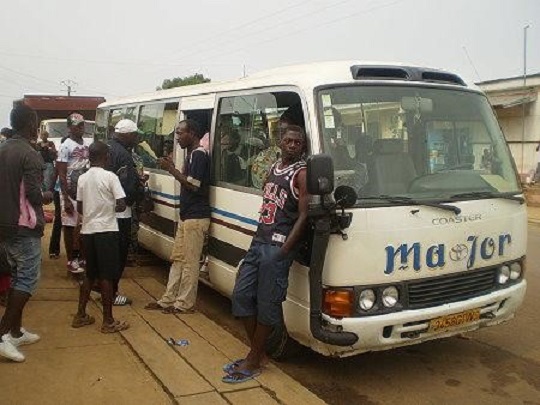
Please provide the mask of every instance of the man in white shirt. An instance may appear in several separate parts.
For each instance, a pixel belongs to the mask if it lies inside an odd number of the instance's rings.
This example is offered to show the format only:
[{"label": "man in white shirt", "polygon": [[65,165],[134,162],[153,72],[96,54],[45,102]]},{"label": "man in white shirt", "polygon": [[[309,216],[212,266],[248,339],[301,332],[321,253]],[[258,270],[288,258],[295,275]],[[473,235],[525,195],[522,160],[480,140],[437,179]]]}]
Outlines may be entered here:
[{"label": "man in white shirt", "polygon": [[76,209],[75,198],[76,200],[77,181],[80,175],[85,172],[88,167],[88,146],[84,144],[83,138],[84,130],[84,117],[78,113],[73,113],[68,116],[67,121],[68,128],[70,135],[62,144],[59,151],[56,164],[60,182],[61,196],[61,217],[63,229],[68,271],[75,274],[84,272],[84,259],[79,257],[80,245],[79,237],[80,219]]}]

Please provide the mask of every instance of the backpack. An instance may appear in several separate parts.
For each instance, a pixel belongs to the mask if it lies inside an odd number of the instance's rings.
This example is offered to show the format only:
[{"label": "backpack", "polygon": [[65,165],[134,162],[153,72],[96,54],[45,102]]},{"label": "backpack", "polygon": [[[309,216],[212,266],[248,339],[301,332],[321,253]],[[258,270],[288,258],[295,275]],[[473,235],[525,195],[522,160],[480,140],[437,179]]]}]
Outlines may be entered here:
[{"label": "backpack", "polygon": [[68,194],[71,199],[76,200],[77,196],[77,186],[79,177],[87,171],[86,167],[81,169],[76,169],[72,170],[68,177]]},{"label": "backpack", "polygon": [[141,200],[137,203],[138,208],[140,213],[148,213],[153,211],[154,205],[154,201],[153,201],[151,192],[148,186],[145,186],[143,196]]}]

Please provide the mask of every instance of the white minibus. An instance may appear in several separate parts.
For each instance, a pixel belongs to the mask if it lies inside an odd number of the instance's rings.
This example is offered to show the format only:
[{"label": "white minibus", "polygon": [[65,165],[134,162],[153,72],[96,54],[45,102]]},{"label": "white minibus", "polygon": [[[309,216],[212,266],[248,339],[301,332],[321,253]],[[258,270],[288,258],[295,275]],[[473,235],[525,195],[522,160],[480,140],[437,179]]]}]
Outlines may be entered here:
[{"label": "white minibus", "polygon": [[[66,138],[69,134],[67,126],[67,119],[45,119],[41,121],[39,127],[40,133],[46,131],[49,135],[48,139],[54,143],[57,150],[59,150],[62,138]],[[83,137],[83,141],[88,145],[92,142],[94,131],[94,121],[90,121],[86,120],[85,123],[85,129]]]},{"label": "white minibus", "polygon": [[[312,198],[309,229],[290,273],[287,298],[283,305],[283,321],[267,344],[270,355],[284,358],[296,341],[322,354],[339,357],[409,345],[498,324],[512,318],[524,298],[526,283],[524,278],[527,237],[526,207],[512,157],[486,96],[451,72],[417,66],[353,62],[328,62],[273,69],[238,80],[176,88],[103,103],[97,108],[96,139],[109,138],[116,122],[123,117],[135,120],[142,131],[137,149],[150,175],[149,183],[155,203],[154,211],[144,217],[139,236],[140,243],[162,258],[168,259],[181,209],[179,184],[155,163],[160,156],[173,155],[177,167],[182,168],[184,153],[173,141],[174,124],[185,118],[195,119],[209,132],[213,174],[210,195],[212,215],[207,247],[208,273],[201,273],[201,281],[230,297],[238,268],[256,230],[264,173],[279,156],[277,145],[278,121],[284,118],[305,128],[308,138],[308,183]],[[235,154],[243,164],[231,171],[229,155]]]}]

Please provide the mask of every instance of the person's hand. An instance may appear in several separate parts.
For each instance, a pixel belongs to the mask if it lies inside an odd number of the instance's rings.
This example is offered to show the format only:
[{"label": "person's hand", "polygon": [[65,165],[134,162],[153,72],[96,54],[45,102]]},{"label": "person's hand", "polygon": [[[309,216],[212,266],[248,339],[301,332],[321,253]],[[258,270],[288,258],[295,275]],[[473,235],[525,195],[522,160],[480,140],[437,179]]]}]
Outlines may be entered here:
[{"label": "person's hand", "polygon": [[50,191],[46,191],[42,193],[42,203],[46,205],[51,203],[53,200],[53,193]]},{"label": "person's hand", "polygon": [[283,246],[282,246],[278,252],[277,255],[277,260],[282,260],[288,257],[290,253],[290,251],[284,249]]},{"label": "person's hand", "polygon": [[169,157],[163,157],[157,160],[161,168],[169,172],[173,170],[175,167],[173,162],[171,158]]},{"label": "person's hand", "polygon": [[74,211],[73,203],[72,202],[70,198],[66,196],[64,196],[64,210],[68,215],[72,215]]},{"label": "person's hand", "polygon": [[118,199],[120,200],[116,200],[115,211],[116,212],[123,212],[126,210],[126,206],[127,207],[124,199]]}]

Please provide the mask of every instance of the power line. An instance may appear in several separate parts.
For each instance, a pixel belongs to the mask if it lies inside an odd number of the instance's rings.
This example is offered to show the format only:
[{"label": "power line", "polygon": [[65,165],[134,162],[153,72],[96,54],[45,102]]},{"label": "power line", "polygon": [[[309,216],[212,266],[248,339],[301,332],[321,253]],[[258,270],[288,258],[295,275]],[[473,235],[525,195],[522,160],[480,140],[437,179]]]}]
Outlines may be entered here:
[{"label": "power line", "polygon": [[[232,32],[238,31],[242,29],[257,23],[275,16],[308,3],[312,3],[312,0],[305,0],[279,9],[271,13],[247,22],[243,24],[235,26],[234,27],[197,41],[197,47],[200,47],[201,43],[205,43],[210,41],[214,42],[216,38],[217,37],[222,39],[218,43],[221,44],[228,41],[223,39],[223,36]],[[185,54],[185,49],[182,49],[182,51],[175,52],[172,56],[178,55],[182,55],[182,57],[188,57],[199,52],[197,51],[191,53]],[[216,44],[214,43],[212,47],[213,49]]]},{"label": "power line", "polygon": [[50,80],[42,78],[11,69],[4,66],[0,66],[0,69],[25,77],[31,78],[31,79],[42,82],[51,83],[55,85],[56,87],[58,84],[58,82],[54,82]]},{"label": "power line", "polygon": [[[324,23],[317,23],[317,28],[328,25],[348,19],[355,17],[362,14],[367,14],[385,8],[391,7],[396,5],[406,0],[396,0],[396,1],[389,3],[377,6],[341,17],[328,21]],[[238,48],[213,55],[212,57],[218,57],[226,54],[233,53],[243,50],[250,45],[257,44],[261,44],[271,42],[281,39],[285,38],[289,38],[293,35],[300,33],[313,28],[313,24],[303,28],[295,31],[287,32],[287,34],[270,38],[265,40],[248,43],[248,44]],[[343,2],[350,1],[347,0]]]},{"label": "power line", "polygon": [[471,58],[470,57],[466,47],[464,46],[463,45],[463,49],[469,62],[475,73],[477,77],[479,82],[481,82],[482,81],[478,71],[477,70]]},{"label": "power line", "polygon": [[[1,55],[34,59],[48,60],[58,62],[86,63],[110,65],[116,65],[131,66],[135,65],[140,66],[160,66],[183,67],[197,66],[197,64],[168,63],[156,62],[132,61],[123,61],[105,60],[89,59],[69,58],[50,56],[15,53],[0,51]],[[213,64],[210,66],[229,66],[232,64],[221,63],[219,64]]]},{"label": "power line", "polygon": [[[348,3],[355,0],[344,0],[328,5],[310,12],[299,15],[294,16],[294,18],[284,20],[278,23],[272,24],[272,29],[287,24],[294,22],[306,17],[313,15],[318,14],[330,8],[334,8],[343,4]],[[222,48],[222,45],[230,41],[221,39],[221,41],[214,42],[212,46],[203,49],[199,49],[193,52],[186,54],[182,55],[182,57],[187,58],[208,52],[218,48]],[[266,33],[269,28],[264,28],[257,31],[251,32],[248,35],[253,36],[262,33]],[[268,16],[263,17],[265,18],[260,18],[254,21],[259,21],[263,19],[267,20]],[[307,2],[301,2],[296,5],[300,5]],[[290,35],[290,32],[284,36],[286,37]],[[218,55],[226,54],[228,52],[225,52]],[[283,9],[285,10],[291,8],[291,7]],[[215,36],[211,39],[214,40]],[[257,43],[261,43],[258,40]]]}]

